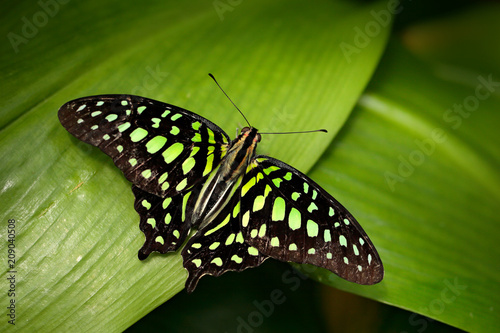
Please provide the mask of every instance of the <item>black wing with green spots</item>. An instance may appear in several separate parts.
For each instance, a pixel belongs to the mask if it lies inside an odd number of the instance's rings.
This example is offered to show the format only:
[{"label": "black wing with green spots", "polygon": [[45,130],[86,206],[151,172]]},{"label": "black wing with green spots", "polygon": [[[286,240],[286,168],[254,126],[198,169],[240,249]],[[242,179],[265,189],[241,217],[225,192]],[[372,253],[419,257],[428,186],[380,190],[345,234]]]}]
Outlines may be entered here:
[{"label": "black wing with green spots", "polygon": [[172,196],[162,198],[144,191],[134,185],[132,189],[135,196],[135,208],[140,217],[140,228],[146,236],[146,240],[138,254],[139,259],[143,260],[147,258],[151,252],[165,253],[177,250],[183,243],[186,239],[192,226],[191,219],[191,215],[200,186],[195,186],[192,190]]},{"label": "black wing with green spots", "polygon": [[200,116],[184,109],[154,100],[132,95],[102,95],[81,98],[68,102],[61,107],[58,114],[61,124],[75,137],[100,149],[112,158],[116,166],[121,169],[127,179],[139,188],[147,192],[161,197],[172,196],[183,191],[204,180],[215,166],[219,164],[229,141],[227,134],[215,124]]},{"label": "black wing with green spots", "polygon": [[241,271],[247,268],[259,266],[268,257],[259,252],[256,248],[248,244],[244,239],[241,227],[241,219],[239,207],[239,196],[236,192],[231,200],[210,224],[200,230],[191,238],[183,249],[182,254],[184,261],[184,267],[188,270],[189,274],[186,284],[186,288],[188,292],[192,292],[195,288],[200,278],[206,274],[215,276],[219,276],[227,271]]},{"label": "black wing with green spots", "polygon": [[147,239],[138,254],[142,261],[153,251],[165,253],[179,249],[193,229],[198,229],[187,243],[182,252],[185,267],[189,274],[186,286],[188,292],[193,291],[201,277],[206,274],[218,276],[227,271],[238,271],[257,266],[269,257],[284,261],[311,264],[325,268],[350,281],[362,284],[373,284],[382,280],[384,272],[381,260],[373,244],[353,216],[337,201],[311,179],[287,164],[266,156],[254,156],[260,136],[255,128],[246,128],[231,142],[223,130],[205,118],[179,107],[141,97],[128,95],[102,95],[77,99],[64,104],[59,111],[59,118],[63,126],[78,139],[98,147],[110,157],[132,183],[136,210],[140,216],[140,227]]},{"label": "black wing with green spots", "polygon": [[242,218],[242,233],[247,243],[256,248],[263,254],[278,260],[311,264],[325,268],[350,281],[361,284],[376,284],[383,278],[383,266],[374,246],[353,215],[328,193],[304,174],[292,167],[278,160],[265,156],[257,156],[249,171],[245,175],[242,182],[240,206]]}]

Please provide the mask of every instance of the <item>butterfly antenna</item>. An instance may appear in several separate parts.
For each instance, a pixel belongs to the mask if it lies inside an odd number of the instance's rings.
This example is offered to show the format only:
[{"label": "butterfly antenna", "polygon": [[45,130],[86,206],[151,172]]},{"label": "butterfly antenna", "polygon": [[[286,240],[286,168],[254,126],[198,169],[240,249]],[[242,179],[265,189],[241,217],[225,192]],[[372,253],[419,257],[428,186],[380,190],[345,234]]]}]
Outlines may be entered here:
[{"label": "butterfly antenna", "polygon": [[317,130],[300,131],[284,132],[260,132],[260,134],[300,134],[307,133],[322,132],[327,133],[327,130],[325,129],[319,129]]},{"label": "butterfly antenna", "polygon": [[243,117],[247,123],[249,127],[252,127],[249,122],[245,116],[242,112],[230,98],[222,88],[217,81],[214,76],[210,73],[208,75],[212,78],[219,88],[229,100],[239,112]]}]

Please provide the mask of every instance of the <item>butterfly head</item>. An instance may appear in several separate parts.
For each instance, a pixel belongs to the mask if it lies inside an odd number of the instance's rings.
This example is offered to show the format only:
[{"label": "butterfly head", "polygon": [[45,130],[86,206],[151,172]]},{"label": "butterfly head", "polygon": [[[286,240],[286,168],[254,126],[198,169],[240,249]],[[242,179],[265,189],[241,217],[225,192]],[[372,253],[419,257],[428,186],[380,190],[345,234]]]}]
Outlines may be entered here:
[{"label": "butterfly head", "polygon": [[243,138],[246,142],[248,139],[248,141],[257,143],[261,141],[261,136],[257,129],[253,127],[244,127],[243,129],[242,127],[240,134],[240,138]]}]

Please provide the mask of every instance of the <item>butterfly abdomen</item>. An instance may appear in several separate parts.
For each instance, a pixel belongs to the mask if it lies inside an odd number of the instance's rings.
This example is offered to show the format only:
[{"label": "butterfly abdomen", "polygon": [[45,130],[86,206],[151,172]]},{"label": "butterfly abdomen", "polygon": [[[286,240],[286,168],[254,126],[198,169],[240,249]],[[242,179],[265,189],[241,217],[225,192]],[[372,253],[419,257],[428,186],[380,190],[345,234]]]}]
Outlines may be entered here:
[{"label": "butterfly abdomen", "polygon": [[257,129],[244,128],[241,133],[236,139],[232,141],[228,150],[217,169],[211,175],[202,188],[193,212],[192,219],[193,225],[198,225],[202,228],[209,224],[216,215],[222,210],[241,183],[242,177],[246,171],[248,165],[255,154],[257,143],[256,139],[258,135]]}]

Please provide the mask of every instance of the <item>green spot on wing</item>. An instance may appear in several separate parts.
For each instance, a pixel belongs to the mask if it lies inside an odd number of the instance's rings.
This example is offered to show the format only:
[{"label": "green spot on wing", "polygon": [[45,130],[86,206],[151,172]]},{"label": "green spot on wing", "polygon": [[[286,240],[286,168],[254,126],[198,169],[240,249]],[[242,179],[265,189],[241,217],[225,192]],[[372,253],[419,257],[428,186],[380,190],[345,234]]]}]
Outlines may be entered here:
[{"label": "green spot on wing", "polygon": [[184,148],[183,144],[179,142],[177,142],[173,144],[168,148],[162,154],[166,163],[170,163],[178,157],[183,152]]},{"label": "green spot on wing", "polygon": [[176,135],[180,133],[180,131],[178,127],[174,126],[172,126],[172,128],[170,132],[172,135]]},{"label": "green spot on wing", "polygon": [[182,167],[183,173],[185,175],[195,166],[196,162],[194,158],[191,157],[187,159],[182,163]]},{"label": "green spot on wing", "polygon": [[280,187],[280,184],[283,180],[280,178],[276,178],[272,179],[273,184],[278,188]]},{"label": "green spot on wing", "polygon": [[149,223],[153,229],[156,227],[156,220],[153,218],[148,218],[147,221],[148,225]]},{"label": "green spot on wing", "polygon": [[313,202],[311,202],[311,203],[308,208],[307,207],[308,212],[312,213],[313,211],[318,209],[317,205]]},{"label": "green spot on wing", "polygon": [[169,206],[172,201],[172,198],[170,197],[167,198],[166,197],[162,204],[162,208],[165,209]]},{"label": "green spot on wing", "polygon": [[151,203],[145,199],[141,201],[141,203],[143,207],[145,207],[148,211],[151,207]]},{"label": "green spot on wing", "polygon": [[207,236],[218,230],[229,223],[230,219],[230,215],[228,215],[223,221],[213,228],[205,233],[204,236]]},{"label": "green spot on wing", "polygon": [[214,155],[212,154],[207,157],[205,168],[203,172],[203,176],[205,176],[212,171],[213,167],[213,163]]},{"label": "green spot on wing", "polygon": [[280,169],[279,167],[275,166],[271,166],[263,170],[266,175],[268,175],[272,172]]},{"label": "green spot on wing", "polygon": [[159,128],[161,120],[160,118],[152,118],[151,120],[153,123],[152,127],[155,128]]},{"label": "green spot on wing", "polygon": [[186,178],[184,179],[176,186],[176,190],[178,191],[182,191],[187,185],[187,180]]},{"label": "green spot on wing", "polygon": [[258,250],[254,247],[249,247],[248,249],[248,253],[251,255],[256,256],[259,254]]},{"label": "green spot on wing", "polygon": [[235,254],[231,257],[231,260],[239,264],[241,264],[243,260],[242,258]]},{"label": "green spot on wing", "polygon": [[237,218],[235,217],[239,214],[240,210],[240,202],[239,200],[235,206],[234,206],[232,215],[234,219],[235,218]]},{"label": "green spot on wing", "polygon": [[170,184],[167,182],[163,182],[161,186],[161,188],[164,192],[165,191],[170,187]]},{"label": "green spot on wing", "polygon": [[307,229],[307,233],[309,237],[316,237],[318,234],[319,227],[317,223],[311,220],[308,220],[307,223],[306,227]]},{"label": "green spot on wing", "polygon": [[127,130],[131,125],[129,122],[126,122],[118,126],[118,130],[119,132],[123,132]]},{"label": "green spot on wing", "polygon": [[194,265],[198,268],[200,267],[202,262],[201,259],[193,259],[192,261]]},{"label": "green spot on wing", "polygon": [[144,129],[139,127],[140,128],[137,128],[133,131],[130,134],[131,141],[136,142],[137,142],[143,139],[147,136],[148,132],[148,131]]},{"label": "green spot on wing", "polygon": [[192,122],[192,127],[194,130],[198,130],[200,128],[201,124],[201,123],[197,121],[193,123]]},{"label": "green spot on wing", "polygon": [[324,232],[324,238],[325,242],[330,242],[331,240],[331,233],[329,229],[325,229]]},{"label": "green spot on wing", "polygon": [[252,177],[247,183],[242,186],[241,191],[241,196],[243,197],[256,183],[257,182],[256,177]]},{"label": "green spot on wing", "polygon": [[292,208],[289,215],[289,226],[292,230],[296,230],[300,228],[301,226],[301,213],[296,208]]},{"label": "green spot on wing", "polygon": [[137,108],[137,111],[139,115],[146,109],[146,106],[141,106]]},{"label": "green spot on wing", "polygon": [[221,267],[223,263],[221,258],[219,257],[215,258],[210,262],[220,267],[220,265]]},{"label": "green spot on wing", "polygon": [[272,220],[275,221],[281,221],[284,219],[285,215],[285,207],[286,209],[285,201],[284,199],[280,197],[276,197],[273,205],[272,212]]},{"label": "green spot on wing", "polygon": [[225,242],[226,247],[227,245],[231,245],[234,241],[236,235],[233,233],[229,235]]},{"label": "green spot on wing", "polygon": [[243,227],[247,227],[247,226],[249,222],[249,213],[251,212],[247,211],[242,217],[242,225]]},{"label": "green spot on wing", "polygon": [[212,243],[209,247],[209,249],[213,251],[214,250],[220,245],[220,242],[216,242]]},{"label": "green spot on wing", "polygon": [[340,235],[339,238],[339,242],[341,246],[345,246],[346,248],[347,244],[347,241],[345,237],[346,236]]},{"label": "green spot on wing", "polygon": [[241,230],[236,236],[236,242],[237,242],[242,244],[244,241],[244,239]]},{"label": "green spot on wing", "polygon": [[331,206],[329,209],[329,215],[330,217],[335,215],[333,214],[335,213],[333,208]]},{"label": "green spot on wing", "polygon": [[200,142],[202,141],[201,136],[201,134],[199,133],[195,133],[195,134],[191,140],[194,142]]},{"label": "green spot on wing", "polygon": [[148,152],[149,153],[153,154],[157,152],[161,149],[162,149],[166,142],[167,142],[167,138],[162,136],[156,136],[150,140],[146,143],[146,148]]},{"label": "green spot on wing", "polygon": [[105,119],[109,121],[107,122],[111,122],[117,119],[119,117],[115,114],[110,114],[106,116]]},{"label": "green spot on wing", "polygon": [[192,193],[193,192],[189,192],[183,197],[182,208],[182,215],[181,217],[183,223],[185,220],[187,207],[187,203],[189,198]]},{"label": "green spot on wing", "polygon": [[262,224],[259,230],[259,233],[258,234],[260,238],[264,237],[266,232],[266,228],[267,229],[265,222],[264,224]]},{"label": "green spot on wing", "polygon": [[166,181],[166,180],[168,177],[168,172],[166,172],[162,174],[158,179],[158,183],[161,184]]},{"label": "green spot on wing", "polygon": [[254,199],[254,203],[253,206],[252,211],[255,212],[262,209],[264,207],[265,201],[265,200],[264,196],[260,195]]},{"label": "green spot on wing", "polygon": [[172,115],[171,119],[172,121],[176,121],[178,119],[182,117],[182,114],[178,114],[180,113]]},{"label": "green spot on wing", "polygon": [[217,143],[215,141],[215,137],[214,133],[211,129],[207,128],[208,136],[209,136],[208,138],[208,142],[213,144]]}]

